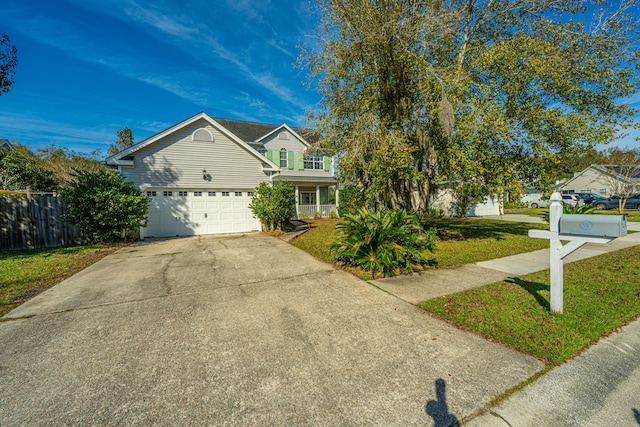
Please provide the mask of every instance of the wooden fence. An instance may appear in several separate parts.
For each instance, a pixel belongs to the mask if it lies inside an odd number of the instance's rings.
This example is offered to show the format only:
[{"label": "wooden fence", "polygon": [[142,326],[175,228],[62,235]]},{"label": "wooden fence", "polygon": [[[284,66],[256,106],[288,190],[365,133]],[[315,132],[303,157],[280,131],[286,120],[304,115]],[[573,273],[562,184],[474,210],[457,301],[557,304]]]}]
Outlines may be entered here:
[{"label": "wooden fence", "polygon": [[62,198],[49,196],[27,197],[0,197],[0,249],[5,250],[46,248],[79,244],[85,241],[86,237],[79,227],[62,221],[62,215],[66,205]]}]

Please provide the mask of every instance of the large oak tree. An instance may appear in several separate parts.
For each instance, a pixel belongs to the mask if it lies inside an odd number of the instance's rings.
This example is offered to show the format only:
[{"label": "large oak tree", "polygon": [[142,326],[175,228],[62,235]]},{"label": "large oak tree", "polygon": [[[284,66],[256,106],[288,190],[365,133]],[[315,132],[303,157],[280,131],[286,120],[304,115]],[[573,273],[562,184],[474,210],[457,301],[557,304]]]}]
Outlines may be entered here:
[{"label": "large oak tree", "polygon": [[521,182],[550,179],[542,169],[564,152],[590,150],[597,144],[611,142],[620,130],[634,125],[632,108],[620,100],[640,90],[637,18],[630,13],[638,7],[636,0],[623,0],[612,7],[613,2],[568,0],[473,0],[455,1],[421,0],[316,0],[320,21],[315,44],[306,47],[300,58],[308,66],[322,96],[321,108],[313,114],[319,131],[324,135],[323,148],[340,157],[340,177],[365,191],[369,205],[425,210],[438,182],[447,181],[457,192],[462,202],[470,202],[492,192],[508,190]]}]

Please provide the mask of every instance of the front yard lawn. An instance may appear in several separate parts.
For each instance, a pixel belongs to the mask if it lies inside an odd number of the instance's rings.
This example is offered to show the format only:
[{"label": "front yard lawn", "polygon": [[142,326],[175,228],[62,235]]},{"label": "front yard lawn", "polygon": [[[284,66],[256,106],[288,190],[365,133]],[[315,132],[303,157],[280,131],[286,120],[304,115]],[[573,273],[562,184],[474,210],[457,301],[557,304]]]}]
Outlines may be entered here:
[{"label": "front yard lawn", "polygon": [[633,247],[565,265],[564,270],[564,314],[549,312],[549,271],[539,272],[455,294],[432,299],[418,304],[422,308],[442,318],[550,362],[559,364],[636,317],[640,312],[640,246]]},{"label": "front yard lawn", "polygon": [[0,317],[6,314],[14,308],[47,289],[57,284],[124,246],[124,244],[117,244],[113,245],[101,245],[81,246],[25,251],[0,251]]},{"label": "front yard lawn", "polygon": [[[549,244],[547,240],[528,238],[527,231],[534,228],[543,229],[549,228],[546,224],[518,223],[495,220],[473,219],[426,219],[423,223],[425,229],[436,227],[439,239],[436,245],[436,252],[427,254],[432,260],[432,266],[449,266],[481,261],[527,252],[548,247]],[[336,240],[335,224],[340,220],[321,219],[323,220],[308,220],[312,227],[308,232],[291,241],[293,245],[329,263],[336,263],[328,247]],[[366,280],[371,278],[367,271],[355,269],[348,270]]]}]

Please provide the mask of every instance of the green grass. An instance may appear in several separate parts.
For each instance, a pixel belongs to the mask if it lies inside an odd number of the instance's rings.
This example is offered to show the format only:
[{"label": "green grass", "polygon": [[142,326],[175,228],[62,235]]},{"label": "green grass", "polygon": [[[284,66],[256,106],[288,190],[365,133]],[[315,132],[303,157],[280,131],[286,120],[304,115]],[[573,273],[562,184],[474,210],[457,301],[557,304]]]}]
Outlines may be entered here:
[{"label": "green grass", "polygon": [[549,271],[536,273],[470,290],[462,293],[440,297],[418,304],[424,309],[436,315],[542,359],[558,364],[574,355],[637,316],[640,312],[640,247],[636,246],[585,260],[564,265],[564,314],[558,314],[549,311]]},{"label": "green grass", "polygon": [[[548,247],[549,243],[545,240],[529,238],[527,234],[528,230],[533,228],[546,229],[546,224],[519,223],[494,220],[472,219],[429,219],[423,222],[425,229],[436,227],[439,239],[436,246],[436,252],[427,254],[432,259],[431,266],[451,266],[498,258]],[[335,262],[329,248],[336,238],[335,224],[340,220],[310,220],[313,229],[290,242],[295,246],[329,263]],[[367,272],[357,269],[348,269],[353,273],[366,280],[370,278]]]},{"label": "green grass", "polygon": [[97,245],[25,251],[0,251],[0,317],[4,315],[19,305],[43,291],[53,286],[90,265],[123,246],[121,243],[114,245]]}]

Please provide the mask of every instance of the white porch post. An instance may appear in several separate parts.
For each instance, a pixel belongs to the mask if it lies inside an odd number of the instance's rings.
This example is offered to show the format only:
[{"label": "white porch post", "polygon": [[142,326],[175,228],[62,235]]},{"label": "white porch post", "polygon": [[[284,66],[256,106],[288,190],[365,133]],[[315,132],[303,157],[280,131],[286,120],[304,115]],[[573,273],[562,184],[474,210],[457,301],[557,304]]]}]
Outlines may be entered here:
[{"label": "white porch post", "polygon": [[318,185],[316,185],[316,211],[320,213],[320,186]]},{"label": "white porch post", "polygon": [[335,197],[336,213],[338,213],[339,201],[339,190],[337,186],[335,188]]},{"label": "white porch post", "polygon": [[300,218],[299,217],[299,200],[300,202],[299,193],[299,185],[296,184],[295,187],[295,207],[296,219]]}]

